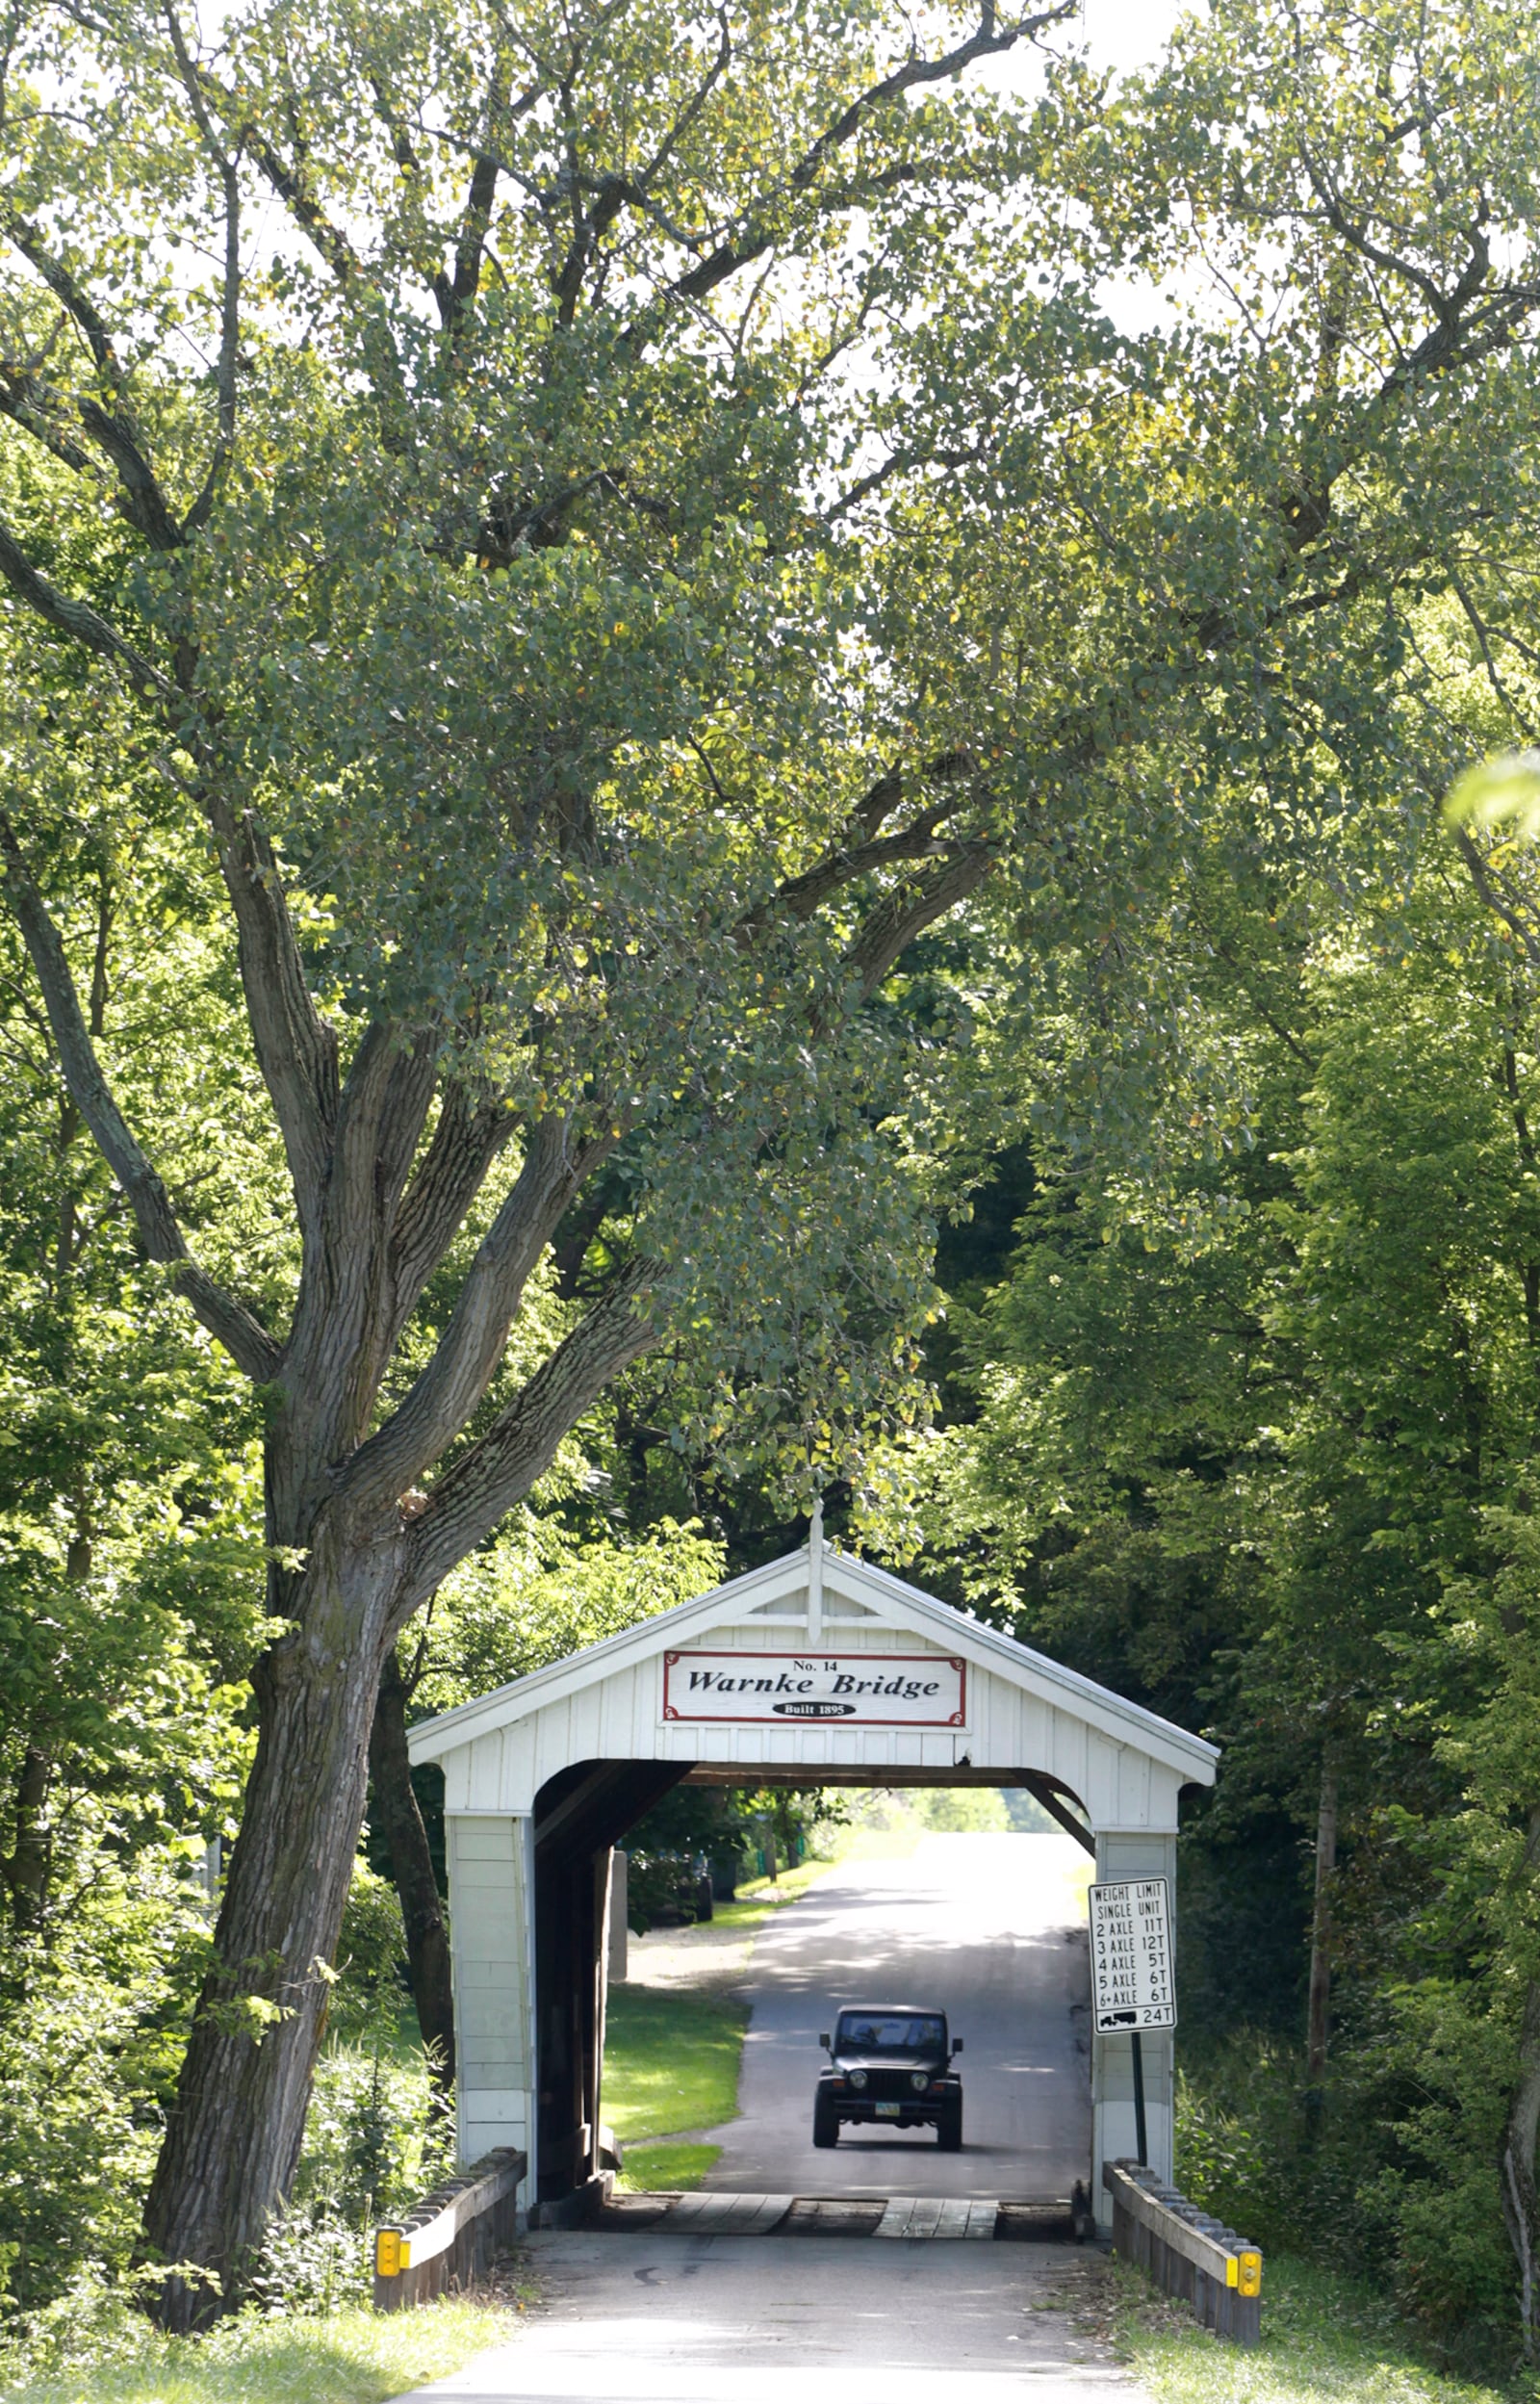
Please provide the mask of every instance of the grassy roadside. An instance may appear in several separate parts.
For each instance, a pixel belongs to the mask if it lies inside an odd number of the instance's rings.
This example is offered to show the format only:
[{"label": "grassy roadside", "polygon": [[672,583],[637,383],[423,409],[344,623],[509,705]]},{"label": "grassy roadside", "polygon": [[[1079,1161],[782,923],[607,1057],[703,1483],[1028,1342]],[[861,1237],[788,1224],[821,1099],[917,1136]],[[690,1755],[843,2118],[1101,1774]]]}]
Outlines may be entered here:
[{"label": "grassy roadside", "polygon": [[204,2339],[164,2338],[137,2320],[128,2323],[107,2359],[3,2389],[6,2404],[376,2404],[459,2368],[476,2354],[507,2340],[519,2323],[508,2311],[447,2299],[419,2313],[380,2316],[363,2304],[312,2319],[264,2319],[245,2314]]},{"label": "grassy roadside", "polygon": [[735,1993],[627,1983],[611,1988],[607,2011],[603,2112],[626,2150],[625,2186],[653,2185],[662,2164],[643,2158],[667,2153],[680,2156],[668,2185],[696,2184],[717,2157],[718,2147],[680,2142],[689,2133],[714,2127],[735,2115],[740,2054],[748,2017],[747,2003]]},{"label": "grassy roadside", "polygon": [[[799,1900],[821,1877],[837,1865],[834,1858],[808,1858],[799,1865],[782,1872],[775,1882],[763,1877],[740,1885],[735,1900],[715,1905],[711,1926],[743,1931],[758,1927],[781,1908]],[[853,1856],[843,1850],[838,1857],[840,1864]]]},{"label": "grassy roadside", "polygon": [[1107,2288],[1098,2313],[1122,2356],[1158,2404],[1530,2404],[1540,2391],[1532,2378],[1520,2385],[1497,2387],[1433,2367],[1413,2332],[1374,2289],[1312,2264],[1271,2256],[1266,2268],[1262,2345],[1245,2350],[1218,2340],[1197,2326],[1187,2310],[1159,2296],[1138,2273],[1118,2263],[1108,2264]]}]

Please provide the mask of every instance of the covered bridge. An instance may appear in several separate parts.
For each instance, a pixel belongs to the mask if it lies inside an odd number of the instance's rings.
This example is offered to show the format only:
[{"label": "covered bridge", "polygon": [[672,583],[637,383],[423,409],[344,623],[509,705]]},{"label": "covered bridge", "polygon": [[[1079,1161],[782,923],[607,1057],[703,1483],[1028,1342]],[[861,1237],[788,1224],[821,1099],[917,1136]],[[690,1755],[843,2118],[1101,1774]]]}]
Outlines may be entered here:
[{"label": "covered bridge", "polygon": [[[457,2029],[459,2153],[468,2162],[499,2144],[524,2149],[531,2163],[529,2200],[552,2201],[578,2191],[597,2172],[610,1850],[675,1783],[1022,1786],[1094,1854],[1100,1879],[1175,1878],[1179,1794],[1185,1785],[1214,1783],[1214,1746],[861,1560],[826,1546],[816,1517],[807,1547],[411,1730],[413,1762],[439,1762],[444,1773]],[[1130,2039],[1123,2032],[1093,2036],[1091,2165],[1136,2152]],[[1172,2037],[1143,2038],[1150,2164],[1171,2177]]]}]

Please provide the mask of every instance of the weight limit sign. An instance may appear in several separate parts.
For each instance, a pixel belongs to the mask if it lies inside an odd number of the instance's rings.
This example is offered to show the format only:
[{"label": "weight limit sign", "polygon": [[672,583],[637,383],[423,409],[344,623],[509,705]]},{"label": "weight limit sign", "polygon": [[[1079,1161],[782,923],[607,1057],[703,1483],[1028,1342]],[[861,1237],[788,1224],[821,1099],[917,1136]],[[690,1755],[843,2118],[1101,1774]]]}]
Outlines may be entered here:
[{"label": "weight limit sign", "polygon": [[1168,1880],[1163,1878],[1092,1884],[1089,1890],[1092,2006],[1097,2032],[1169,2029],[1176,2025]]}]

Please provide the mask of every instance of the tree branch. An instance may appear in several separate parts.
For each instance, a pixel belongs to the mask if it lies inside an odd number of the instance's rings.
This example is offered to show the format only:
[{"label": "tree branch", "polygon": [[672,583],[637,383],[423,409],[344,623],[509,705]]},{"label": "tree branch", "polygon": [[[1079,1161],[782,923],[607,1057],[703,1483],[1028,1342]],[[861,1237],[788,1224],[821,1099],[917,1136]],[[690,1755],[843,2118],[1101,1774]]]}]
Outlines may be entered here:
[{"label": "tree branch", "polygon": [[552,1464],[562,1438],[598,1399],[614,1376],[654,1344],[658,1333],[637,1308],[656,1274],[654,1264],[642,1261],[620,1273],[598,1303],[526,1384],[484,1435],[457,1459],[430,1492],[426,1509],[411,1528],[398,1622],[402,1626],[458,1562],[482,1542]]},{"label": "tree branch", "polygon": [[217,374],[218,410],[215,445],[204,482],[184,522],[189,534],[201,530],[212,512],[226,469],[234,452],[237,424],[237,369],[239,356],[241,280],[240,254],[240,200],[239,170],[232,161],[222,167],[225,194],[225,259],[221,309],[220,347]]},{"label": "tree branch", "polygon": [[0,521],[0,576],[28,606],[57,632],[89,650],[122,666],[134,687],[167,702],[176,699],[175,687],[136,647],[126,641],[92,607],[62,592],[35,567],[9,528]]},{"label": "tree branch", "polygon": [[237,924],[239,964],[256,1052],[283,1139],[302,1228],[308,1237],[318,1232],[339,1100],[336,1035],[321,1017],[307,986],[274,853],[261,818],[253,809],[235,814],[208,782],[195,795],[214,833],[220,867]]},{"label": "tree branch", "polygon": [[12,207],[0,210],[0,228],[28,261],[83,334],[98,373],[115,385],[120,380],[121,371],[105,322],[90,297],[63,263],[54,258],[37,226]]},{"label": "tree branch", "polygon": [[775,200],[783,195],[799,198],[808,191],[828,158],[850,142],[878,111],[914,88],[954,79],[978,60],[1002,53],[1072,13],[1077,0],[1063,0],[1003,30],[997,30],[993,0],[985,0],[977,31],[966,40],[936,60],[914,57],[859,95],[833,124],[811,143],[778,191],[765,194],[745,215],[742,230],[667,288],[661,300],[701,298],[769,247],[777,237],[774,228],[761,220]]},{"label": "tree branch", "polygon": [[289,167],[264,132],[242,115],[239,102],[201,63],[194,61],[182,49],[183,81],[207,142],[215,148],[212,120],[216,116],[226,127],[238,150],[245,150],[341,287],[348,289],[360,266],[350,243],[305,190],[300,173]]},{"label": "tree branch", "polygon": [[1453,832],[1456,844],[1479,897],[1490,911],[1507,925],[1522,946],[1531,968],[1540,969],[1540,940],[1532,923],[1528,923],[1521,912],[1502,897],[1478,848],[1464,827],[1454,826]]},{"label": "tree branch", "polygon": [[847,965],[855,970],[862,998],[869,998],[878,989],[911,942],[980,886],[994,867],[993,855],[980,844],[966,848],[943,869],[923,883],[903,888],[886,896],[875,909],[846,954]]},{"label": "tree branch", "polygon": [[500,60],[494,64],[483,110],[483,129],[487,144],[475,158],[455,248],[452,277],[435,279],[446,287],[438,303],[447,329],[452,334],[479,288],[486,237],[490,226],[501,164],[490,147],[494,129],[507,103],[506,79]]},{"label": "tree branch", "polygon": [[424,1284],[459,1228],[493,1163],[519,1126],[519,1120],[501,1097],[489,1088],[476,1092],[457,1077],[445,1085],[438,1122],[426,1151],[403,1197],[396,1217],[391,1267],[397,1334],[416,1304]]},{"label": "tree branch", "polygon": [[368,1024],[355,1049],[339,1099],[320,1203],[320,1224],[305,1249],[303,1270],[285,1363],[288,1386],[331,1431],[334,1450],[346,1458],[367,1427],[399,1326],[388,1275],[394,1221],[433,1094],[437,1072],[438,1038],[426,1029],[410,1038],[386,1021]]},{"label": "tree branch", "polygon": [[30,872],[10,817],[0,810],[0,842],[13,907],[38,979],[66,1088],[131,1204],[141,1241],[150,1258],[175,1270],[174,1283],[199,1319],[248,1377],[261,1384],[271,1380],[280,1362],[280,1348],[253,1314],[222,1288],[192,1255],[161,1178],[125,1122],[102,1072],[81,1007],[62,939]]},{"label": "tree branch", "polygon": [[[896,767],[872,787],[853,815],[851,826],[865,839],[829,853],[810,869],[783,882],[767,900],[757,906],[738,922],[738,941],[748,940],[783,915],[806,922],[829,895],[862,875],[882,867],[955,850],[937,840],[938,831],[961,806],[956,792],[947,794],[888,836],[879,838],[879,828],[904,797],[903,772]],[[921,772],[926,782],[956,787],[977,763],[967,747],[959,747],[934,758]]]},{"label": "tree branch", "polygon": [[0,409],[30,436],[75,474],[99,474],[98,462],[60,426],[57,412],[50,413],[37,372],[42,357],[19,363],[0,362]]},{"label": "tree branch", "polygon": [[[123,512],[157,551],[179,549],[185,539],[141,445],[137,427],[125,413],[110,411],[90,396],[77,401],[80,418],[89,434],[112,462],[119,477]],[[17,211],[9,208],[0,213],[0,227],[52,291],[84,336],[99,375],[116,391],[121,391],[123,376],[103,318],[67,268],[51,254],[38,228]]]},{"label": "tree branch", "polygon": [[571,1124],[552,1115],[530,1128],[524,1166],[484,1236],[431,1358],[393,1415],[353,1456],[344,1476],[346,1492],[393,1496],[406,1489],[454,1440],[480,1402],[502,1356],[509,1328],[528,1278],[574,1195],[614,1146],[610,1136],[573,1150]]}]

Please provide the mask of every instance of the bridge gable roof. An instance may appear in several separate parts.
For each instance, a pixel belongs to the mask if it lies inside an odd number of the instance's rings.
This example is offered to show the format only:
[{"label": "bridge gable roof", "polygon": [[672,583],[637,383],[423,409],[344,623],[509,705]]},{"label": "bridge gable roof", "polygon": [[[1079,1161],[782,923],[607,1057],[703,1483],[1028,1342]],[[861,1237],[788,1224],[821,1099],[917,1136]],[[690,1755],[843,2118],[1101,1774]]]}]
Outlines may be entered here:
[{"label": "bridge gable roof", "polygon": [[834,1650],[859,1628],[909,1639],[963,1661],[1116,1745],[1131,1748],[1185,1781],[1213,1784],[1218,1748],[1143,1707],[858,1557],[827,1547],[816,1525],[808,1545],[411,1729],[409,1747],[414,1762],[439,1761],[645,1667],[664,1654],[718,1632],[769,1639],[768,1649]]}]

